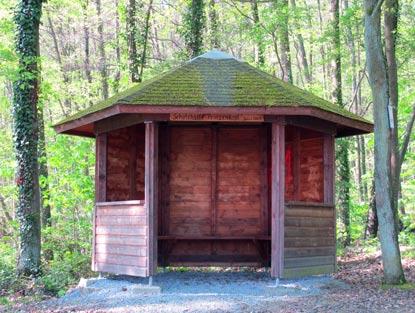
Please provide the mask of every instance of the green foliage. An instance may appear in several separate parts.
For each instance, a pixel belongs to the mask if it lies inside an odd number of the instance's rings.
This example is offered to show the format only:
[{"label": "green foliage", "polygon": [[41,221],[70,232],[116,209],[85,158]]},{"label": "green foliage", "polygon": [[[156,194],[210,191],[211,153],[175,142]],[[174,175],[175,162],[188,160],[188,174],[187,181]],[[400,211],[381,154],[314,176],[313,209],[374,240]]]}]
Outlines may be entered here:
[{"label": "green foliage", "polygon": [[16,269],[15,262],[17,255],[17,251],[13,244],[13,240],[10,236],[5,236],[0,239],[0,290],[10,290],[16,278]]},{"label": "green foliage", "polygon": [[397,288],[395,289],[404,290],[414,290],[415,288],[415,284],[413,283],[408,283],[402,282],[402,284],[396,285],[391,285],[385,284],[380,287],[381,290],[387,290]]},{"label": "green foliage", "polygon": [[90,276],[90,256],[79,252],[80,251],[67,251],[58,255],[55,254],[54,258],[47,266],[43,268],[43,275],[37,280],[37,285],[46,291],[59,296],[64,295],[69,286],[77,283],[81,277]]},{"label": "green foliage", "polygon": [[205,4],[204,0],[186,0],[186,7],[185,12],[183,18],[183,26],[180,32],[184,39],[186,46],[187,52],[189,57],[194,57],[202,53],[204,33],[206,21],[205,8]]}]

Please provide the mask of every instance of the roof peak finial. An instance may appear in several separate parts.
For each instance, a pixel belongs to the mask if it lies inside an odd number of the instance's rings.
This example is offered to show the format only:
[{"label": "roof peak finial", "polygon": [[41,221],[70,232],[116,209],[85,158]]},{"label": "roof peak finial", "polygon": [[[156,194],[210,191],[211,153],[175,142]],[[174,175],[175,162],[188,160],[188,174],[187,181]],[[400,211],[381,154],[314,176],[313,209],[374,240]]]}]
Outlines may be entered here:
[{"label": "roof peak finial", "polygon": [[224,59],[233,59],[239,62],[246,62],[221,51],[217,49],[212,49],[212,50],[208,52],[193,58],[188,61],[189,62],[191,62],[195,60],[200,58],[211,59],[223,60]]}]

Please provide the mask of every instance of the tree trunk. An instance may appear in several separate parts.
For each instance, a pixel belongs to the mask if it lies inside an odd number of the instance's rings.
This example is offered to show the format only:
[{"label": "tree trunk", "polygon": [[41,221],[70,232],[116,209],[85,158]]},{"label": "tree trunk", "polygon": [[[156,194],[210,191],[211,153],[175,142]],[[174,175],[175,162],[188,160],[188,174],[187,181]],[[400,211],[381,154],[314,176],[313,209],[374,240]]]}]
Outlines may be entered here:
[{"label": "tree trunk", "polygon": [[120,36],[120,16],[118,10],[119,5],[119,1],[115,0],[115,31],[116,45],[115,49],[116,59],[116,70],[114,82],[114,93],[118,93],[119,92],[119,88],[121,77],[121,72],[120,68],[121,66],[121,57]]},{"label": "tree trunk", "polygon": [[251,4],[252,15],[254,23],[255,30],[256,52],[255,60],[258,67],[263,67],[265,63],[265,58],[264,54],[265,50],[265,46],[264,46],[260,28],[261,28],[257,1],[253,1]]},{"label": "tree trunk", "polygon": [[[327,83],[328,78],[326,62],[326,54],[324,45],[321,42],[320,46],[319,50],[320,50],[322,62],[323,78],[323,88],[326,92],[328,90]],[[322,37],[324,33],[323,30],[323,20],[321,10],[320,0],[317,0],[318,13],[319,19],[319,23],[320,37]]]},{"label": "tree trunk", "polygon": [[[302,68],[304,80],[304,83],[307,84],[311,82],[311,77],[309,72],[309,68],[307,59],[307,55],[305,50],[303,37],[302,36],[299,30],[297,28],[297,41],[300,63]],[[291,6],[296,9],[296,5],[295,0],[290,0]]]},{"label": "tree trunk", "polygon": [[374,144],[375,160],[375,180],[376,202],[379,224],[379,233],[381,245],[383,262],[384,276],[386,284],[402,284],[405,280],[402,265],[391,198],[390,163],[391,158],[389,121],[388,116],[389,89],[387,77],[387,72],[381,37],[381,26],[380,21],[382,0],[365,0],[365,33],[364,38],[369,79],[369,83],[372,90],[375,140]]},{"label": "tree trunk", "polygon": [[83,19],[84,41],[84,70],[87,81],[90,85],[92,83],[92,79],[90,63],[90,36],[89,32],[88,15],[87,13],[88,9],[88,2],[90,1],[86,1],[82,3],[83,11]]},{"label": "tree trunk", "polygon": [[[51,227],[51,212],[50,201],[49,178],[49,173],[47,163],[46,141],[45,137],[44,116],[43,112],[44,112],[42,105],[40,105],[38,110],[39,134],[38,148],[39,158],[39,167],[40,187],[41,197],[40,201],[41,205],[41,224],[42,228]],[[44,253],[44,258],[48,261],[53,259],[53,250],[45,250]]]},{"label": "tree trunk", "polygon": [[212,49],[219,48],[220,44],[219,38],[218,21],[218,14],[217,12],[215,0],[210,0],[209,3],[209,12],[208,17],[209,15],[210,43],[210,49]]},{"label": "tree trunk", "polygon": [[292,71],[290,50],[288,25],[289,23],[289,13],[288,0],[280,0],[275,3],[275,9],[279,17],[280,22],[277,27],[279,42],[280,42],[281,60],[282,76],[282,80],[293,83]]},{"label": "tree trunk", "polygon": [[131,81],[131,82],[139,82],[139,71],[140,57],[138,53],[138,38],[139,34],[138,25],[138,6],[136,0],[130,0],[127,8],[126,27],[127,34],[128,56],[128,63]]},{"label": "tree trunk", "polygon": [[[343,246],[348,246],[351,242],[350,204],[350,174],[349,151],[349,143],[347,139],[342,138],[337,140],[336,139],[337,149],[336,154],[337,168],[339,180],[337,184],[338,204],[339,207],[341,220],[344,228],[343,231],[342,241]],[[332,98],[339,106],[344,107],[342,97],[342,77],[341,72],[340,33],[339,22],[340,24],[339,11],[339,0],[331,0],[330,3],[331,27],[331,49],[334,57],[332,61],[332,65],[334,73],[333,84]]]},{"label": "tree trunk", "polygon": [[183,25],[184,23],[182,34],[184,38],[185,43],[187,52],[189,57],[194,57],[200,55],[202,51],[203,41],[203,33],[205,25],[204,0],[190,0],[183,18]]},{"label": "tree trunk", "polygon": [[144,67],[146,60],[147,49],[148,39],[150,27],[150,18],[152,9],[153,1],[154,0],[150,0],[147,11],[145,20],[144,31],[142,36],[143,42],[143,48],[141,56],[140,65],[139,78],[139,82],[142,82],[142,78],[144,69]]},{"label": "tree trunk", "polygon": [[108,80],[106,60],[105,47],[105,42],[103,28],[103,23],[101,9],[101,0],[95,0],[96,7],[98,19],[98,32],[99,38],[98,42],[99,58],[99,71],[101,76],[102,94],[102,98],[106,100],[109,96],[108,85]]},{"label": "tree trunk", "polygon": [[[65,87],[68,87],[71,82],[71,80],[63,63],[61,54],[53,22],[52,21],[49,10],[48,12],[47,10],[47,16],[48,24],[52,37],[54,49],[56,54],[56,58],[57,60],[62,74],[63,80]],[[65,116],[67,115],[69,114],[67,113],[72,111],[72,105],[71,98],[70,96],[66,96],[64,101],[64,105],[62,106],[62,110]]]},{"label": "tree trunk", "polygon": [[399,9],[398,0],[385,0],[384,21],[385,51],[387,66],[387,70],[389,89],[389,105],[392,109],[393,113],[393,126],[390,131],[391,149],[391,163],[390,167],[391,183],[391,192],[392,208],[395,218],[395,225],[397,228],[398,233],[401,229],[400,225],[398,211],[398,196],[400,184],[400,169],[399,150],[397,113],[398,107],[398,85],[397,68],[395,51],[398,20],[398,11]]},{"label": "tree trunk", "polygon": [[38,151],[38,138],[39,134],[38,115],[38,107],[40,75],[38,66],[39,58],[39,28],[42,6],[42,0],[34,0],[32,1],[20,1],[16,8],[14,18],[17,27],[15,48],[19,58],[19,71],[13,86],[13,93],[14,146],[16,151],[17,167],[18,203],[17,214],[20,226],[20,246],[17,270],[20,275],[39,275],[41,263],[40,259],[41,243],[40,199]]},{"label": "tree trunk", "polygon": [[374,181],[373,181],[371,189],[369,208],[366,224],[365,234],[364,235],[364,239],[367,239],[367,237],[372,238],[376,238],[378,233],[378,225],[379,227],[378,221],[376,205],[376,199],[374,185]]}]

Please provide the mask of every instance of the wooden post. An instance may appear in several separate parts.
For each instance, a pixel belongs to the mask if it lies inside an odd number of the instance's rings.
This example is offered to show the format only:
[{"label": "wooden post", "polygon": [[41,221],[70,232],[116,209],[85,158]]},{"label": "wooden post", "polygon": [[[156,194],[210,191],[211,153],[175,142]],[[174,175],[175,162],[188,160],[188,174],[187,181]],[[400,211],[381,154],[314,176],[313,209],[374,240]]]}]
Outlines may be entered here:
[{"label": "wooden post", "polygon": [[212,141],[211,152],[211,226],[211,234],[212,236],[216,235],[217,217],[217,174],[218,152],[218,129],[216,125],[212,125],[211,130]]},{"label": "wooden post", "polygon": [[263,124],[260,130],[260,172],[261,170],[260,191],[261,229],[262,234],[265,236],[269,235],[269,210],[268,185],[268,150],[268,124]]},{"label": "wooden post", "polygon": [[[160,153],[160,195],[160,206],[159,206],[161,218],[159,220],[160,223],[158,233],[165,236],[169,235],[169,196],[170,188],[169,190],[170,176],[170,153],[171,149],[170,144],[170,139],[169,124],[161,124],[159,129]],[[160,246],[161,261],[164,271],[167,264],[167,250],[169,243],[166,241],[161,241]]]},{"label": "wooden post", "polygon": [[[106,202],[107,173],[107,154],[108,138],[107,133],[103,133],[96,136],[96,157],[95,180],[95,202]],[[97,208],[95,205],[94,209],[93,226],[92,249],[92,254],[91,267],[93,271],[97,271],[96,256],[95,258],[96,250],[95,252],[96,240],[96,224]]]},{"label": "wooden post", "polygon": [[324,134],[323,145],[323,155],[324,173],[323,177],[324,177],[324,203],[334,204],[334,136],[330,134]]},{"label": "wooden post", "polygon": [[158,132],[159,128],[157,123],[151,122],[147,122],[145,126],[145,199],[147,215],[147,240],[148,254],[147,259],[148,275],[151,276],[157,274],[157,220],[158,198]]},{"label": "wooden post", "polygon": [[130,136],[129,142],[130,146],[129,147],[129,171],[128,175],[129,179],[129,200],[138,200],[137,189],[137,177],[136,173],[137,169],[136,170],[137,162],[137,132],[138,130],[136,126],[129,128],[129,138]]},{"label": "wooden post", "polygon": [[300,160],[301,156],[300,152],[301,144],[301,132],[300,128],[296,127],[294,130],[292,155],[293,169],[292,173],[293,177],[294,197],[294,201],[300,201],[301,197],[301,193],[300,186],[301,182],[300,179],[300,168],[301,164]]},{"label": "wooden post", "polygon": [[96,141],[96,163],[95,186],[95,198],[96,202],[105,202],[107,197],[106,195],[107,179],[107,146],[108,142],[107,133],[102,133],[97,136]]},{"label": "wooden post", "polygon": [[271,200],[272,212],[271,226],[272,230],[271,239],[271,276],[279,278],[283,277],[284,263],[284,217],[285,195],[284,187],[285,173],[285,125],[283,124],[272,123],[272,170]]}]

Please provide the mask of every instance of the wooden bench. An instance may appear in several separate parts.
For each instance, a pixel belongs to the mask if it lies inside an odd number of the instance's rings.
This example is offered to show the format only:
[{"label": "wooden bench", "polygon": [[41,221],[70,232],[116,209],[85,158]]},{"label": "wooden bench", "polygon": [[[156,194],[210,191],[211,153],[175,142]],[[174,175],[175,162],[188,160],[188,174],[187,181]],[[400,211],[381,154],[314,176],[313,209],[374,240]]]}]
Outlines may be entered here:
[{"label": "wooden bench", "polygon": [[175,244],[181,241],[239,241],[250,241],[254,244],[258,251],[260,256],[265,263],[268,258],[267,250],[264,246],[265,242],[271,241],[271,236],[260,235],[242,236],[184,236],[164,235],[160,235],[156,238],[163,243],[161,247],[162,262],[162,266],[165,267],[168,257],[172,251]]},{"label": "wooden bench", "polygon": [[164,235],[160,235],[156,238],[159,240],[169,240],[173,241],[186,240],[250,240],[257,241],[255,240],[264,241],[271,240],[271,236],[182,236]]}]

